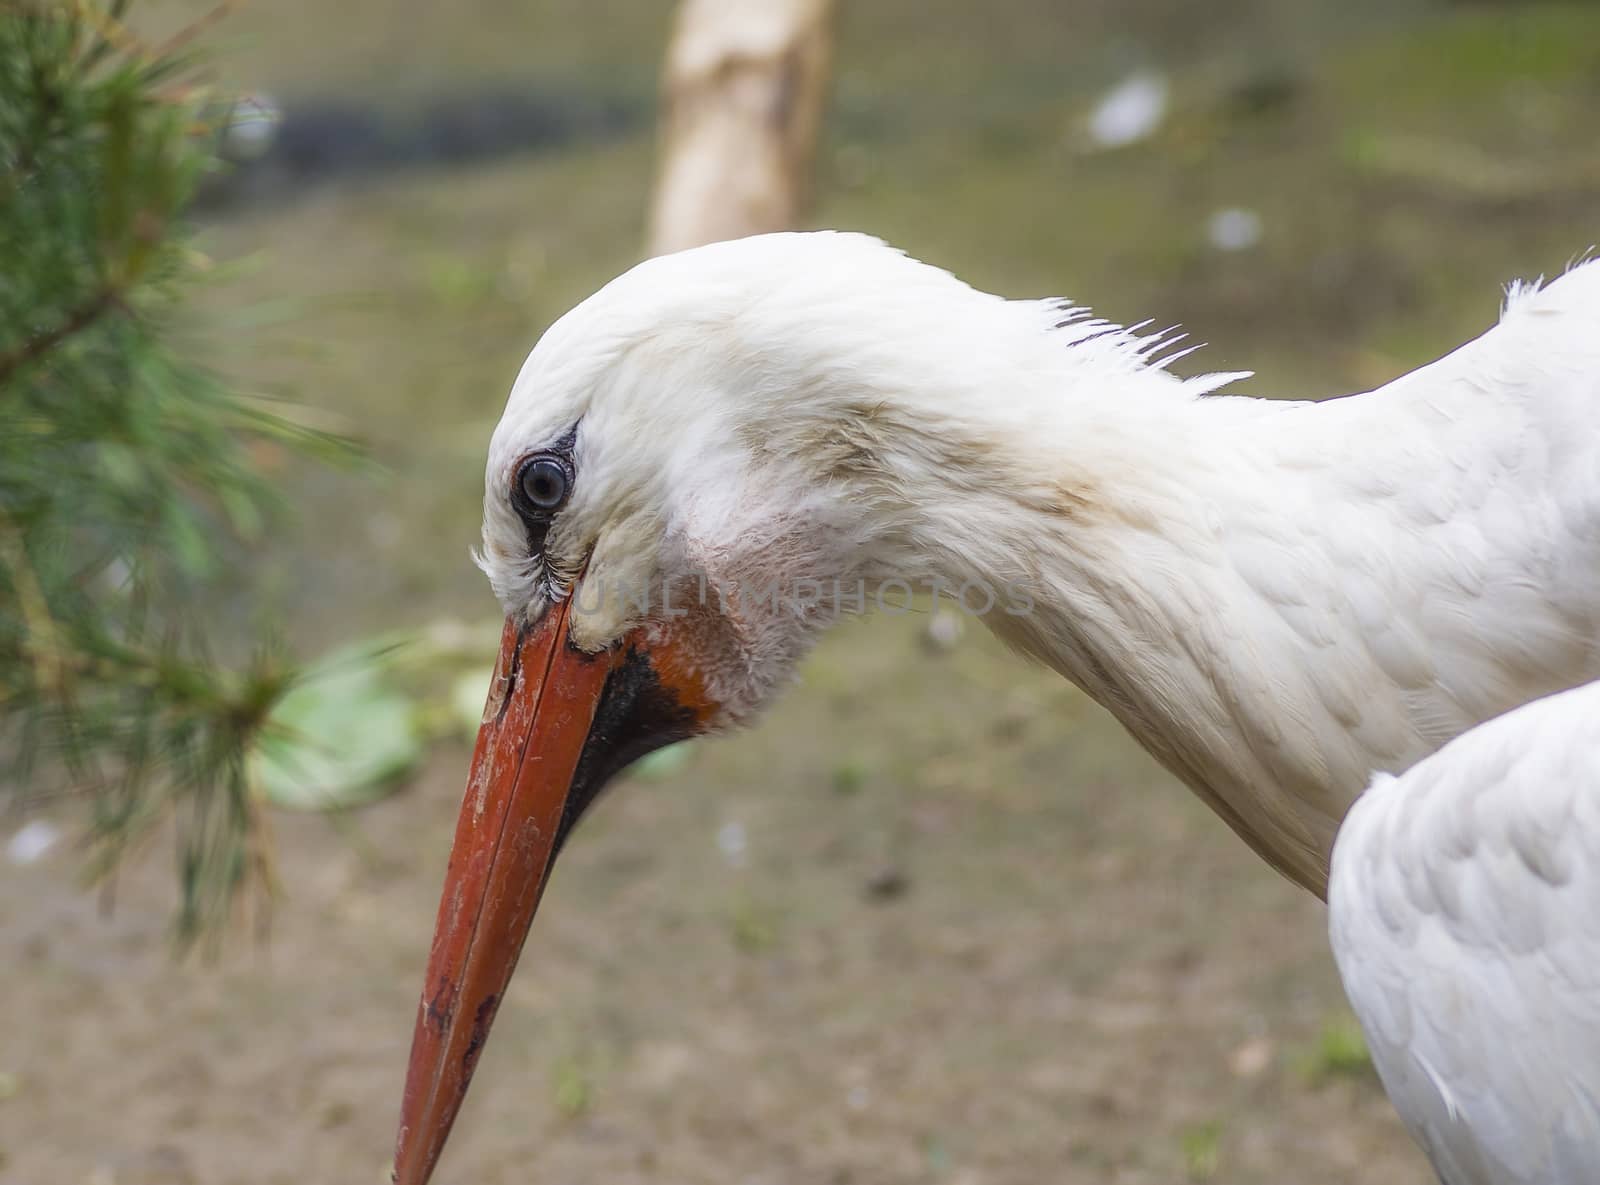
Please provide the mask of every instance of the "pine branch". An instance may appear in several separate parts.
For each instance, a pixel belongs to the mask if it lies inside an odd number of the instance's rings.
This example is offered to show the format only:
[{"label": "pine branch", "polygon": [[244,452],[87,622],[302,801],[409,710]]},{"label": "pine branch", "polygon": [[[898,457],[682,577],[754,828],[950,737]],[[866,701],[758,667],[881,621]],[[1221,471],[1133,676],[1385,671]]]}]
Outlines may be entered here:
[{"label": "pine branch", "polygon": [[176,834],[180,894],[176,929],[184,941],[218,929],[243,888],[272,885],[270,839],[253,784],[256,754],[273,729],[272,710],[298,676],[268,650],[236,669],[215,662],[207,648],[205,608],[236,595],[228,555],[274,506],[273,491],[252,464],[250,445],[265,438],[311,455],[337,456],[339,442],[239,393],[175,350],[163,327],[183,323],[184,300],[199,280],[182,217],[199,175],[214,165],[215,136],[204,133],[205,95],[186,72],[190,33],[153,49],[129,30],[121,0],[107,12],[88,0],[41,2],[0,22],[0,255],[7,262],[0,283],[0,789],[22,805],[54,792],[83,814],[93,875],[105,879],[159,827]]},{"label": "pine branch", "polygon": [[15,372],[29,365],[62,344],[71,337],[95,324],[104,314],[121,304],[121,293],[115,286],[105,285],[97,290],[56,325],[25,340],[20,346],[0,355],[0,385],[4,385]]}]

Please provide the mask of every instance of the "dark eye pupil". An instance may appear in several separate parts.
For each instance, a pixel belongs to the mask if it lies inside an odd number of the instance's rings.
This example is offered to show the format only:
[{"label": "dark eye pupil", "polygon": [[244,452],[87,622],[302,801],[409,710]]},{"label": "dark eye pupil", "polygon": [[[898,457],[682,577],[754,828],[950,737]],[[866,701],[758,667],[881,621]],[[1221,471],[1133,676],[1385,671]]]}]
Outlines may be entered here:
[{"label": "dark eye pupil", "polygon": [[565,470],[558,462],[548,459],[540,459],[529,463],[523,471],[521,483],[523,493],[530,505],[536,509],[548,511],[558,508],[564,500],[567,492],[567,476]]}]

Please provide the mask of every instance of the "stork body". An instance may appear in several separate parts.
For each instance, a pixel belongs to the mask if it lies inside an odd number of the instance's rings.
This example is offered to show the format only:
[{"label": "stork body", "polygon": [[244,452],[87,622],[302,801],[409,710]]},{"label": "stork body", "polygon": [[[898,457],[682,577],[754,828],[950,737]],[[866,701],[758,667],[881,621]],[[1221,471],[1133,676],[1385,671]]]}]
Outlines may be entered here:
[{"label": "stork body", "polygon": [[1398,778],[1382,775],[1349,812],[1334,849],[1330,885],[1330,937],[1342,979],[1390,1098],[1446,1185],[1589,1185],[1600,1178],[1600,682],[1535,702],[1470,731]]},{"label": "stork body", "polygon": [[1216,395],[1236,374],[1178,380],[1154,359],[1170,340],[1112,327],[1058,301],[1010,301],[981,292],[861,235],[765,235],[648,261],[616,280],[551,327],[526,361],[489,448],[482,563],[507,613],[506,637],[462,814],[418,1027],[397,1164],[402,1185],[420,1185],[438,1152],[558,846],[609,775],[639,754],[676,738],[747,722],[783,685],[833,613],[780,595],[800,581],[869,589],[893,582],[1023,588],[1027,613],[989,612],[986,624],[1090,693],[1276,868],[1321,895],[1338,824],[1375,771],[1401,772],[1464,730],[1534,698],[1600,677],[1600,262],[1579,266],[1546,287],[1513,289],[1497,326],[1448,356],[1378,390],[1313,404]]},{"label": "stork body", "polygon": [[1121,456],[1100,457],[1100,432],[1088,416],[1080,448],[1105,466],[1094,473],[1100,497],[1051,531],[1009,541],[1018,553],[1031,542],[1047,589],[1020,645],[1071,678],[1112,711],[1139,741],[1220,813],[1264,858],[1307,888],[1324,894],[1328,855],[1340,820],[1373,771],[1401,771],[1473,725],[1538,696],[1600,676],[1600,265],[1591,265],[1544,290],[1515,293],[1499,326],[1455,352],[1374,392],[1288,407],[1258,400],[1181,399]]}]

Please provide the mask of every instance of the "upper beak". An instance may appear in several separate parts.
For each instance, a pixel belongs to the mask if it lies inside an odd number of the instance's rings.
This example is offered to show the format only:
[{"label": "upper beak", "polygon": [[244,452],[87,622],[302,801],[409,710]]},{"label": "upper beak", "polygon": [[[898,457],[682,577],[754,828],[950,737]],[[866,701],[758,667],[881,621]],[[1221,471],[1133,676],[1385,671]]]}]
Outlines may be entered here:
[{"label": "upper beak", "polygon": [[393,1174],[396,1185],[425,1185],[445,1143],[533,919],[555,855],[578,817],[613,773],[645,752],[698,731],[697,699],[661,677],[641,636],[599,654],[581,653],[567,638],[571,600],[555,603],[531,628],[508,619],[471,766],[443,888],[403,1094]]}]

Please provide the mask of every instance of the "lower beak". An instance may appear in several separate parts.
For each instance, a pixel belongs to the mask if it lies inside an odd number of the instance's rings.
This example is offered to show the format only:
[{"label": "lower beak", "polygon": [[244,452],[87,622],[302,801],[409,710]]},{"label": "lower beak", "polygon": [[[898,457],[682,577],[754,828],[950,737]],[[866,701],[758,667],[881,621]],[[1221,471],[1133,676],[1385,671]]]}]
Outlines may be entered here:
[{"label": "lower beak", "polygon": [[401,1109],[393,1178],[397,1185],[425,1185],[444,1146],[531,924],[557,851],[579,817],[613,772],[652,749],[697,732],[696,715],[656,673],[642,639],[596,654],[582,653],[567,638],[571,599],[553,604],[536,626],[507,622],[450,854],[414,1035]]}]

